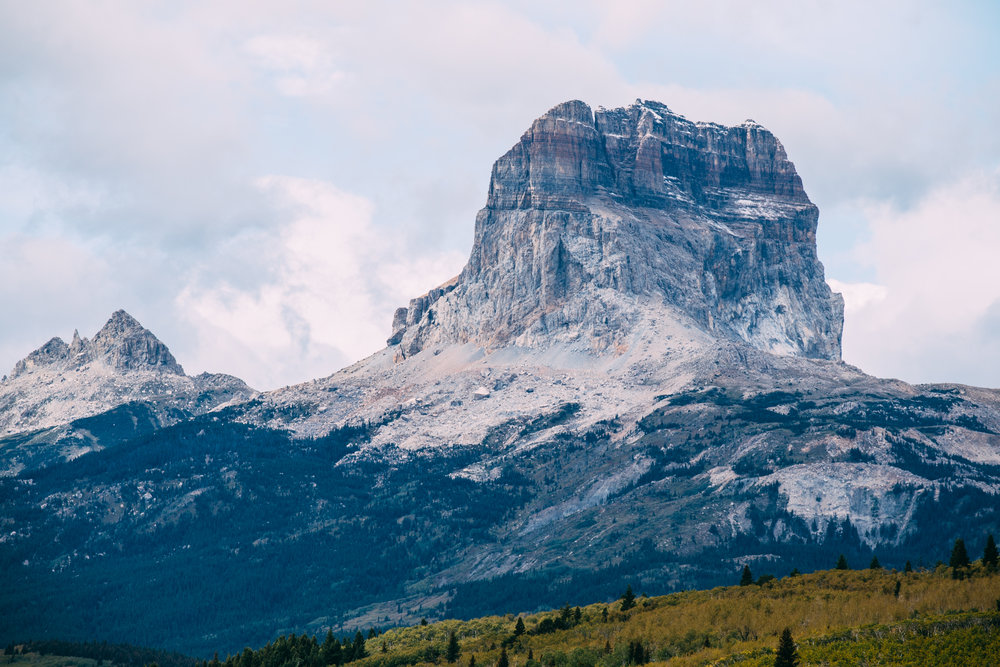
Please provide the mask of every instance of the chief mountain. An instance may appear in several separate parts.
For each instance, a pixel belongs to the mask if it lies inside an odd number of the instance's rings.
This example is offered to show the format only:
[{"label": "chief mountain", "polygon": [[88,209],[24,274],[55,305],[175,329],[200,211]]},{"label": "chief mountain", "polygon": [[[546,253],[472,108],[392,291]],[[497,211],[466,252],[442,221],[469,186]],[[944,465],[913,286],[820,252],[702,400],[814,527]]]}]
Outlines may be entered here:
[{"label": "chief mountain", "polygon": [[231,376],[186,376],[162,342],[121,311],[93,339],[53,340],[24,360],[0,386],[0,494],[1,640],[49,637],[126,641],[202,654],[261,644],[280,633],[394,626],[417,619],[525,610],[616,597],[627,584],[649,593],[736,581],[743,565],[774,574],[830,566],[840,552],[860,566],[876,554],[884,565],[934,564],[960,535],[974,548],[986,532],[1000,530],[1000,393],[958,385],[921,385],[875,378],[841,362],[842,298],[828,289],[816,251],[817,212],[778,139],[752,120],[735,127],[690,122],[659,103],[638,101],[627,108],[594,111],[581,101],[561,104],[540,117],[493,169],[486,207],[477,215],[472,256],[461,274],[396,311],[386,349],[321,380],[258,395]]}]

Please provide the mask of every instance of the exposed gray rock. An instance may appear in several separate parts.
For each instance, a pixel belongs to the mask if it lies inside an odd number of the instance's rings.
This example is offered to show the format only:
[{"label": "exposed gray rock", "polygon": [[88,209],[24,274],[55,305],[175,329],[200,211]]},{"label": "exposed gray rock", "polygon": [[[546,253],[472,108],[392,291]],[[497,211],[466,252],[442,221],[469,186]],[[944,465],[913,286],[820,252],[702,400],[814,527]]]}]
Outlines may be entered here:
[{"label": "exposed gray rock", "polygon": [[111,317],[101,330],[94,336],[90,346],[94,358],[103,358],[109,366],[122,370],[129,370],[141,368],[157,368],[165,371],[183,375],[183,370],[165,345],[124,310],[117,310]]},{"label": "exposed gray rock", "polygon": [[510,344],[533,347],[569,342],[598,353],[617,352],[635,326],[656,316],[685,317],[712,336],[742,342],[775,354],[840,360],[843,299],[829,290],[816,251],[817,209],[804,193],[800,179],[775,135],[750,120],[736,127],[690,122],[659,103],[638,101],[628,108],[592,111],[585,103],[575,101],[561,104],[536,120],[517,145],[494,164],[487,205],[477,216],[473,251],[462,275],[420,297],[396,313],[389,342],[409,357],[432,344],[471,342],[488,350]]},{"label": "exposed gray rock", "polygon": [[0,436],[56,426],[105,411],[131,401],[151,402],[174,415],[163,422],[174,421],[185,413],[198,414],[233,400],[244,400],[256,392],[237,378],[222,374],[203,374],[193,377],[186,375],[165,344],[123,309],[113,314],[104,326],[90,339],[82,337],[75,330],[70,345],[55,337],[16,364],[11,374],[0,383]]}]

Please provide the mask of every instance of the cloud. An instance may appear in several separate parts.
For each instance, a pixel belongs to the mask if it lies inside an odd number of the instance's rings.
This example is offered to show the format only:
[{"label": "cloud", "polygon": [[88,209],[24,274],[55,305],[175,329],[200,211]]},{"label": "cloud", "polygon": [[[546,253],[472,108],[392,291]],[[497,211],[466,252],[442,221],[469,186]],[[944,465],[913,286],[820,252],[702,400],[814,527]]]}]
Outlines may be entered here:
[{"label": "cloud", "polygon": [[177,297],[177,310],[194,328],[199,345],[193,361],[197,367],[222,366],[259,387],[270,387],[326,375],[383,347],[388,336],[393,309],[460,271],[465,257],[451,251],[411,258],[402,237],[381,235],[372,224],[373,203],[323,181],[270,175],[257,182],[286,222],[272,235],[262,235],[246,243],[247,272],[268,275],[253,287],[237,287],[226,279],[208,280],[198,271]]},{"label": "cloud", "polygon": [[263,67],[273,72],[276,87],[281,94],[293,97],[317,97],[322,98],[332,95],[338,88],[338,84],[347,78],[347,74],[336,67],[333,54],[325,42],[303,36],[275,35],[259,35],[248,40],[246,44],[247,51],[256,57]]},{"label": "cloud", "polygon": [[844,358],[869,372],[914,381],[954,381],[1000,387],[1000,327],[996,326],[1000,309],[1000,265],[995,257],[1000,244],[1000,170],[974,172],[955,182],[938,187],[911,208],[903,209],[885,203],[868,205],[871,238],[855,247],[856,260],[873,268],[876,284],[829,282],[844,293],[847,311],[844,338]]}]

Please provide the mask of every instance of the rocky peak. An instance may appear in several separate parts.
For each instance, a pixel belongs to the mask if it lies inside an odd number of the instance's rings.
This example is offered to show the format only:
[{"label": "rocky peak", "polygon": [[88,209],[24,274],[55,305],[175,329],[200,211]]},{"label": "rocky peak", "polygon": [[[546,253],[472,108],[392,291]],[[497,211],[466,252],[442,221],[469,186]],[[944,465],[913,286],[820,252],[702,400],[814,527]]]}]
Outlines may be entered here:
[{"label": "rocky peak", "polygon": [[657,102],[639,101],[628,107],[594,112],[582,101],[559,104],[534,122],[517,144],[494,164],[486,207],[477,216],[471,260],[457,279],[428,292],[397,312],[390,341],[405,358],[436,342],[473,342],[484,347],[543,346],[560,340],[599,354],[623,348],[635,327],[659,317],[682,318],[714,336],[778,354],[840,360],[843,302],[826,285],[814,242],[819,212],[805,194],[800,179],[777,137],[752,120],[735,127],[691,122]]},{"label": "rocky peak", "polygon": [[122,371],[144,369],[156,369],[183,376],[183,370],[165,345],[123,309],[114,313],[93,339],[81,338],[78,331],[74,331],[72,342],[68,346],[61,338],[55,337],[17,363],[10,377],[15,378],[40,367],[67,369],[80,367],[94,360],[100,360],[111,367]]},{"label": "rocky peak", "polygon": [[111,366],[120,370],[129,370],[141,368],[157,368],[178,374],[183,374],[183,370],[165,345],[124,310],[117,310],[90,342],[91,353],[96,357],[102,357]]},{"label": "rocky peak", "polygon": [[76,330],[69,345],[59,338],[54,338],[19,362],[10,376],[0,381],[0,438],[8,434],[59,426],[112,409],[129,402],[142,402],[155,412],[161,424],[173,423],[183,414],[199,414],[231,400],[248,398],[255,392],[239,379],[224,375],[203,373],[194,377],[187,376],[165,345],[125,311],[117,311],[91,340],[80,336]]},{"label": "rocky peak", "polygon": [[25,373],[38,366],[45,366],[64,359],[67,355],[69,349],[65,342],[59,337],[53,337],[49,341],[16,364],[10,377],[16,377]]}]

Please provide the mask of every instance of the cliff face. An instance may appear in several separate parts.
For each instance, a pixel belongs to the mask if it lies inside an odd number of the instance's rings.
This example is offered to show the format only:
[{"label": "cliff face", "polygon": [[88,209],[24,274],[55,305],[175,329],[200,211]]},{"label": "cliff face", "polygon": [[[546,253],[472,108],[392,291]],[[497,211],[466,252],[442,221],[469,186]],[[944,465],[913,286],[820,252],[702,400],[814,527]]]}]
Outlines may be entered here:
[{"label": "cliff face", "polygon": [[815,243],[818,214],[778,139],[751,120],[737,127],[690,122],[659,103],[638,101],[630,107],[594,112],[578,100],[559,105],[535,121],[518,143],[494,164],[486,207],[478,214],[471,258],[460,276],[397,310],[390,342],[406,357],[436,343],[472,342],[487,348],[514,345],[537,347],[553,342],[572,343],[597,354],[621,350],[635,326],[662,315],[689,320],[713,336],[745,342],[756,348],[777,354],[839,360],[844,302],[826,286]]}]

